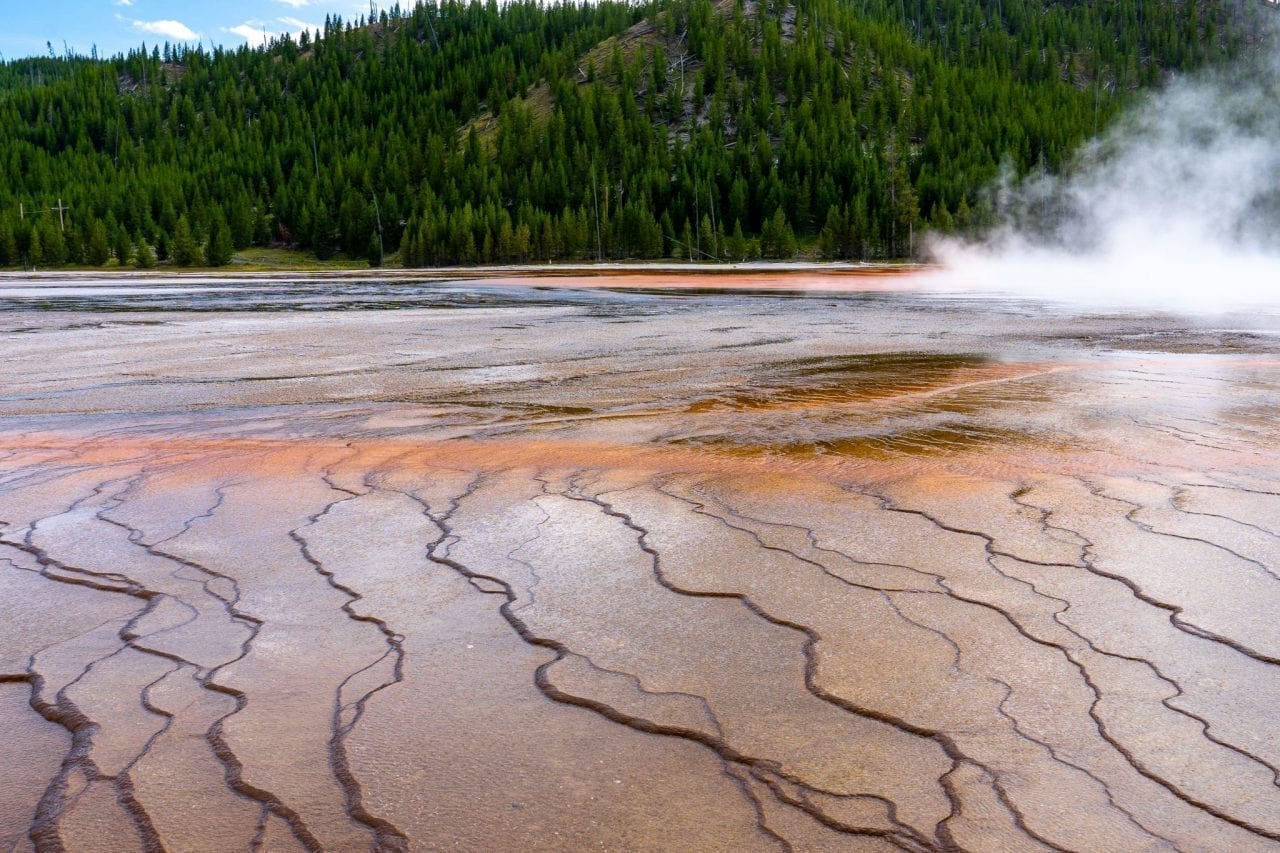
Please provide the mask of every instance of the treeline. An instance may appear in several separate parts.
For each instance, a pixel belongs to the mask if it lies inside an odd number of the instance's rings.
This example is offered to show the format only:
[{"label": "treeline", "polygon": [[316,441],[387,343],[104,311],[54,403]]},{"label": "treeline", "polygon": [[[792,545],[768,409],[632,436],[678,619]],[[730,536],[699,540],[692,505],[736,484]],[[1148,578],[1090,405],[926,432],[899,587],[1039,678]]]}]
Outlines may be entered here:
[{"label": "treeline", "polygon": [[988,216],[981,191],[1001,169],[1059,168],[1078,144],[1107,123],[1130,91],[1159,83],[1168,72],[1222,60],[1248,47],[1266,9],[1232,0],[1122,0],[1064,3],[1041,0],[805,0],[661,0],[651,3],[429,3],[350,23],[329,17],[321,34],[235,51],[145,47],[121,57],[18,60],[0,66],[0,266],[127,263],[221,264],[251,244],[306,248],[318,256],[397,257],[406,265],[603,258],[731,259],[790,256],[804,243],[833,258],[895,258],[910,255],[922,230],[975,228]]}]

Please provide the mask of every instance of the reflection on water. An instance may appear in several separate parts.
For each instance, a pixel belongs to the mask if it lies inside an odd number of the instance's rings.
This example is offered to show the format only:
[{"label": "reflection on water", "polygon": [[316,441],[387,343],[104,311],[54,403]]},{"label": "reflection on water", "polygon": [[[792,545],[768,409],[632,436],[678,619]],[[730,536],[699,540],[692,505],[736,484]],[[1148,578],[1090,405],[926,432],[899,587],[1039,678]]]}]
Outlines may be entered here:
[{"label": "reflection on water", "polygon": [[273,285],[245,284],[194,287],[178,286],[106,287],[91,286],[34,288],[0,287],[0,310],[147,312],[257,312],[363,310],[393,310],[411,308],[454,308],[560,304],[574,299],[548,299],[534,291],[512,291],[448,283],[376,282],[302,282]]},{"label": "reflection on water", "polygon": [[[93,281],[0,284],[0,334],[9,364],[29,377],[0,396],[8,417],[43,418],[80,413],[127,419],[130,413],[247,412],[309,407],[313,417],[281,421],[265,415],[270,434],[326,434],[361,428],[357,412],[376,408],[379,437],[412,434],[429,439],[598,441],[784,459],[880,459],[1097,443],[1098,426],[1187,418],[1212,420],[1217,411],[1243,428],[1266,419],[1255,406],[1272,390],[1268,372],[1251,377],[1222,353],[1249,358],[1280,352],[1280,320],[1266,315],[1208,320],[1170,315],[1076,313],[1008,300],[950,298],[908,288],[859,290],[853,277],[823,280],[810,274],[790,282],[783,278],[681,277],[675,290],[663,290],[658,276],[513,280],[456,279],[204,280],[127,284]],[[43,365],[79,359],[73,375],[48,374]],[[334,412],[317,418],[320,404]]]}]

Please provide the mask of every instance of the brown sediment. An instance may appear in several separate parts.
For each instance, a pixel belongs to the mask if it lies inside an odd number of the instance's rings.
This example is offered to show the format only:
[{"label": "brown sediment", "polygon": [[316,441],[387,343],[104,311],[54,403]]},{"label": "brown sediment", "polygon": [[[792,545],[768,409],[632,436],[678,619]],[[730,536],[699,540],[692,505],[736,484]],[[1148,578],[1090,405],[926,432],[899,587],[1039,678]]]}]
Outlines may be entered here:
[{"label": "brown sediment", "polygon": [[[818,448],[700,445],[641,446],[565,439],[505,439],[433,441],[372,440],[359,445],[369,455],[396,455],[403,470],[428,473],[440,468],[485,471],[598,468],[636,474],[703,473],[727,476],[751,476],[784,490],[787,476],[880,482],[916,477],[924,484],[937,477],[945,487],[959,478],[993,478],[1015,480],[1028,472],[1065,475],[1143,477],[1185,467],[1239,464],[1239,453],[1228,449],[1215,453],[1164,445],[1157,456],[1141,457],[1142,446],[1085,448],[1074,453],[1059,446],[1034,447],[1030,435],[1012,432],[996,446],[984,441],[969,447],[958,441],[944,447],[873,447],[870,439],[834,445],[859,452],[820,452]],[[154,439],[123,436],[108,440],[115,450],[125,446],[137,454],[153,454],[179,447],[184,454],[221,456],[229,466],[251,466],[264,476],[301,472],[302,458],[314,453],[343,453],[349,444],[323,439],[294,440],[234,439]],[[97,441],[35,434],[28,440],[49,447],[77,448],[92,459]],[[210,476],[207,472],[191,470],[170,481]],[[0,443],[22,439],[0,436]]]},{"label": "brown sediment", "polygon": [[[673,278],[640,272],[594,281],[539,277],[537,286],[628,290],[493,307],[250,316],[158,314],[155,324],[107,326],[73,312],[66,323],[28,310],[22,335],[0,335],[8,362],[27,376],[0,401],[0,724],[13,733],[0,755],[19,770],[0,783],[0,846],[49,850],[591,849],[854,850],[1264,850],[1280,848],[1280,445],[1271,420],[1280,391],[1280,360],[1257,341],[1227,357],[1203,349],[1212,327],[1147,317],[1064,317],[894,293],[841,301],[837,291],[881,288],[866,272],[839,281],[826,272]],[[654,295],[669,288],[721,289],[715,300]],[[1152,339],[1162,351],[1133,354],[1132,341]],[[504,275],[495,281],[517,291],[530,282]],[[769,290],[831,292],[806,300]]]},{"label": "brown sediment", "polygon": [[486,284],[526,285],[531,283],[543,287],[598,289],[609,288],[680,292],[685,291],[701,292],[734,291],[786,293],[864,293],[918,290],[924,285],[918,276],[921,269],[913,267],[868,266],[845,269],[804,272],[683,271],[657,274],[640,271],[619,271],[606,275],[559,275],[552,273],[483,277]]}]

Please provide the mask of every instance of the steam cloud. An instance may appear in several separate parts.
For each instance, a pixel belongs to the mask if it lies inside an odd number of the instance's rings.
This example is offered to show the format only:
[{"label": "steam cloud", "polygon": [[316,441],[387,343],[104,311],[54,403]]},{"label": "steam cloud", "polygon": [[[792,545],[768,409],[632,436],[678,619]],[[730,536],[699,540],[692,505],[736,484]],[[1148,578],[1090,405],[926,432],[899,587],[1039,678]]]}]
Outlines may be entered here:
[{"label": "steam cloud", "polygon": [[979,241],[936,240],[930,250],[944,268],[937,278],[942,287],[1007,292],[1029,297],[1093,305],[1145,307],[1198,312],[1226,311],[1257,305],[1280,307],[1280,62],[1270,61],[1180,80],[1138,105],[1110,131],[1085,147],[1066,177],[1036,176],[1015,185],[1007,180],[995,191],[1002,225]]}]

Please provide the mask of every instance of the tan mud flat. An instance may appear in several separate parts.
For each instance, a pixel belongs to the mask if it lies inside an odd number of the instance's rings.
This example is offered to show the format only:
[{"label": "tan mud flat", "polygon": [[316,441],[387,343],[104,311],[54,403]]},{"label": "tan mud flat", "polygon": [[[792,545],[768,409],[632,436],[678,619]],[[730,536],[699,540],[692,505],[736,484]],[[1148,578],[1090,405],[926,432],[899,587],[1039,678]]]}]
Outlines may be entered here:
[{"label": "tan mud flat", "polygon": [[7,375],[0,408],[0,850],[1109,850],[1280,850],[1280,318],[1080,315],[998,300],[962,300],[807,269],[793,282],[783,270],[668,291],[660,275],[603,280],[388,280],[155,284],[7,281],[0,288],[0,350]]}]

